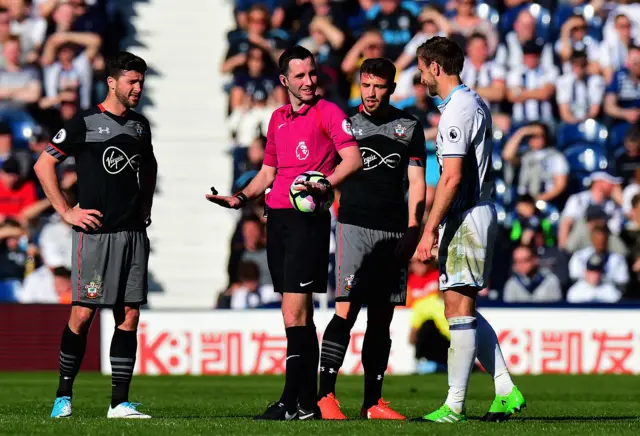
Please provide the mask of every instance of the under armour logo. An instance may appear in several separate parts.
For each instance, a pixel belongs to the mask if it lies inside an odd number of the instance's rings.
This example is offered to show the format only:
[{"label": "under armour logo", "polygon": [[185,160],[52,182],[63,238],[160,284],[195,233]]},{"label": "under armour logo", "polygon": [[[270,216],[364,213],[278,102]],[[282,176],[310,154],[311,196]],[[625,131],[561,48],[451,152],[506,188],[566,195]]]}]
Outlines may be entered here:
[{"label": "under armour logo", "polygon": [[110,131],[109,127],[104,128],[100,127],[99,126],[98,131],[101,134],[105,134],[103,133],[109,134],[110,132]]},{"label": "under armour logo", "polygon": [[325,367],[324,366],[320,366],[320,371],[323,372],[325,371]]},{"label": "under armour logo", "polygon": [[382,380],[382,375],[378,375],[377,378],[378,381]]},{"label": "under armour logo", "polygon": [[393,153],[387,156],[383,156],[379,153],[371,148],[365,147],[361,147],[364,170],[370,170],[375,168],[383,164],[392,169],[396,168],[400,165],[401,157],[399,153]]},{"label": "under armour logo", "polygon": [[363,133],[363,129],[353,129],[352,127],[352,131],[354,135],[362,135]]},{"label": "under armour logo", "polygon": [[334,369],[334,368],[330,368],[329,370],[329,374],[333,374],[338,372]]}]

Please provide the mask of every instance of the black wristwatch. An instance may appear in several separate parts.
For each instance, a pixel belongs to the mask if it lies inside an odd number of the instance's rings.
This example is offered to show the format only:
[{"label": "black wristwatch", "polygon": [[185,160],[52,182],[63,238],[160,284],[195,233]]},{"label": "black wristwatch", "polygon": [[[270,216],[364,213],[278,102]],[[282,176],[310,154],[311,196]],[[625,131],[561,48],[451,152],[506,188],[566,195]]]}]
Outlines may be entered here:
[{"label": "black wristwatch", "polygon": [[239,208],[243,207],[248,201],[249,200],[247,196],[241,191],[233,195],[240,200],[240,205],[237,207]]}]

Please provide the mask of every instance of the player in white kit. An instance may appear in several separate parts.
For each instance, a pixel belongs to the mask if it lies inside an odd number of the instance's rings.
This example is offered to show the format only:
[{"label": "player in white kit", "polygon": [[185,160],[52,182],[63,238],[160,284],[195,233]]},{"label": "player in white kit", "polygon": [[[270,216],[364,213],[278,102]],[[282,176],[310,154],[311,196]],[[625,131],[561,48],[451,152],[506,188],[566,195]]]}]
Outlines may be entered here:
[{"label": "player in white kit", "polygon": [[490,111],[480,96],[462,83],[459,76],[464,62],[463,52],[455,42],[445,37],[433,37],[418,48],[417,53],[422,82],[436,102],[441,113],[436,144],[441,176],[436,188],[435,199],[416,252],[419,259],[425,261],[437,256],[440,274],[439,285],[444,294],[445,314],[449,324],[451,337],[448,359],[449,392],[445,403],[441,408],[418,420],[452,423],[465,421],[465,401],[469,378],[477,355],[484,368],[495,378],[496,397],[484,420],[501,421],[525,406],[524,398],[512,381],[503,358],[495,331],[476,310],[476,296],[486,285],[491,269],[492,253],[497,231],[496,211],[492,199],[493,180],[491,172],[492,138],[492,120]]}]

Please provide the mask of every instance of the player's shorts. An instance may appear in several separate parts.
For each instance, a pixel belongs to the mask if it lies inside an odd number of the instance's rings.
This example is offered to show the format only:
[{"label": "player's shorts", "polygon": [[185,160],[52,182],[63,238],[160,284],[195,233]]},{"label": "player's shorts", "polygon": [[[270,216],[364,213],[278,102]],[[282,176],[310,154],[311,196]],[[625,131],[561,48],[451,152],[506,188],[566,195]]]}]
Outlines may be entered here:
[{"label": "player's shorts", "polygon": [[150,246],[146,231],[123,231],[99,234],[90,234],[74,231],[72,235],[73,252],[72,267],[72,277],[73,293],[72,304],[93,307],[112,307],[118,305],[131,305],[146,304],[148,288],[148,265]]},{"label": "player's shorts", "polygon": [[316,214],[299,212],[292,209],[270,209],[267,220],[267,260],[275,291],[281,293],[326,293],[328,284],[329,254],[331,226],[331,219],[329,211]]},{"label": "player's shorts", "polygon": [[336,301],[355,301],[360,303],[383,302],[398,305],[405,305],[407,292],[407,263],[399,262],[394,253],[399,239],[403,236],[403,232],[392,232],[365,228],[349,224],[338,223],[337,234],[338,245],[337,249],[336,274]]},{"label": "player's shorts", "polygon": [[493,250],[497,233],[497,217],[494,205],[490,203],[481,203],[463,213],[458,217],[448,218],[446,222],[440,226],[438,259],[440,275],[439,279],[440,291],[464,286],[482,289],[487,285],[492,266]]}]

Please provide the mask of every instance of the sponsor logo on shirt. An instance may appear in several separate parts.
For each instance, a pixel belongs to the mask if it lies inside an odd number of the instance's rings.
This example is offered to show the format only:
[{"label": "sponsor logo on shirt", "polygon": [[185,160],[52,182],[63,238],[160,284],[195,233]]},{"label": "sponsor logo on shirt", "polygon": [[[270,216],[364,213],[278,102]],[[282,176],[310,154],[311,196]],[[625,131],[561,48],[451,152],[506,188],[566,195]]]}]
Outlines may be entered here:
[{"label": "sponsor logo on shirt", "polygon": [[371,148],[365,147],[361,147],[360,150],[361,150],[364,168],[363,167],[364,171],[373,169],[383,164],[392,169],[397,168],[400,164],[401,159],[401,155],[397,153],[393,153],[387,156],[383,156],[379,153]]},{"label": "sponsor logo on shirt", "polygon": [[305,142],[301,140],[295,150],[296,156],[299,160],[306,160],[309,156],[309,150]]},{"label": "sponsor logo on shirt", "polygon": [[103,153],[103,165],[105,170],[110,174],[114,175],[122,172],[125,168],[130,167],[134,172],[139,172],[140,162],[139,162],[141,155],[137,154],[129,158],[126,153],[117,147],[113,146],[108,146]]}]

